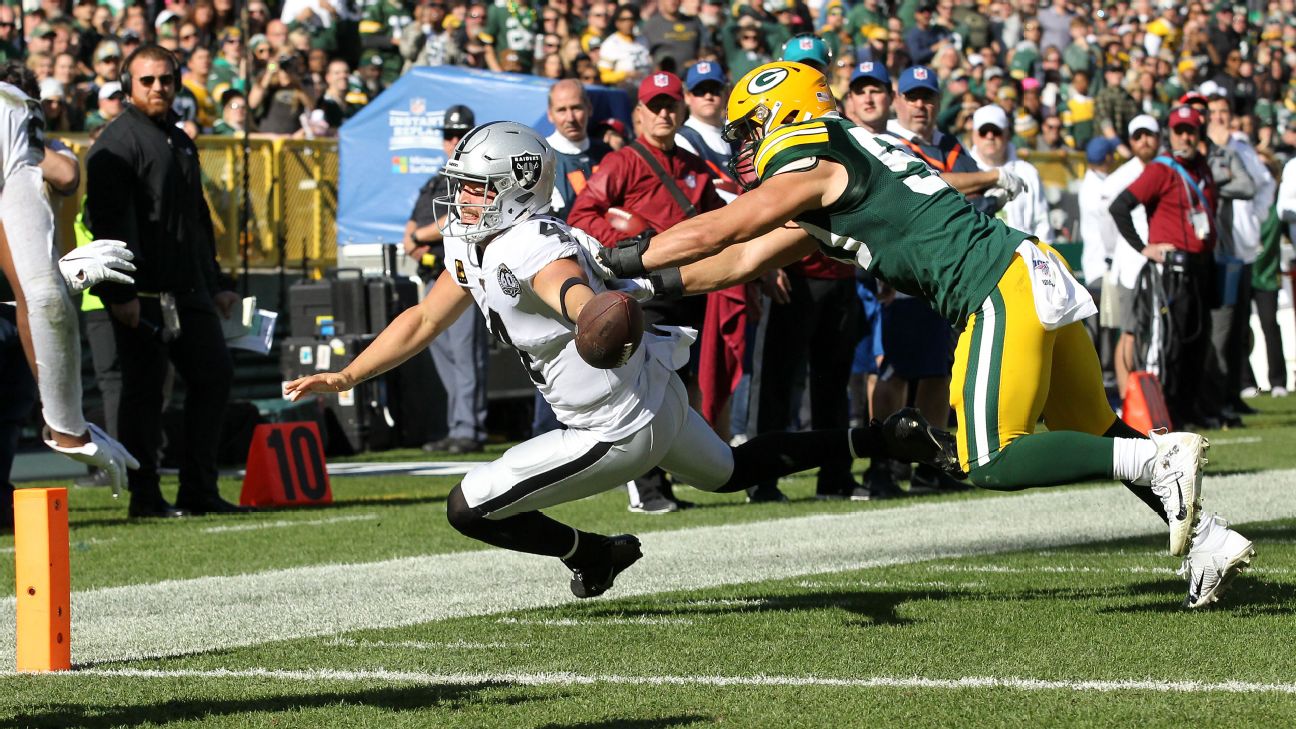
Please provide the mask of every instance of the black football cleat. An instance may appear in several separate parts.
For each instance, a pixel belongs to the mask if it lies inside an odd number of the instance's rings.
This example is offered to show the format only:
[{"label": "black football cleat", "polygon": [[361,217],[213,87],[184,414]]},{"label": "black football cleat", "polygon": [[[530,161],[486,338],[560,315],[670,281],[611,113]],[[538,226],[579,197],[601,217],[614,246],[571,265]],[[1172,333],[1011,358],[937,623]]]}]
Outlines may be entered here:
[{"label": "black football cleat", "polygon": [[882,424],[881,429],[888,457],[895,460],[930,465],[959,480],[967,478],[959,463],[956,439],[951,433],[931,426],[917,409],[906,407],[889,416]]},{"label": "black football cleat", "polygon": [[632,565],[642,557],[640,541],[633,535],[625,534],[606,538],[605,547],[594,561],[585,565],[577,566],[564,561],[572,572],[570,589],[577,598],[590,598],[600,596],[612,587],[616,576]]}]

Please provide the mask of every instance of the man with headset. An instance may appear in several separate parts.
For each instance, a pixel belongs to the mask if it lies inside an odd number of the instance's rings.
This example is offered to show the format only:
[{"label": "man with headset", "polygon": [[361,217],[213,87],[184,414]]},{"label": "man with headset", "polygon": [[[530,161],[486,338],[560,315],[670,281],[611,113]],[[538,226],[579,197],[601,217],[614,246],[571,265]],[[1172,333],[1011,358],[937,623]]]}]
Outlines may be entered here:
[{"label": "man with headset", "polygon": [[[178,62],[168,50],[145,44],[125,59],[121,81],[130,103],[96,140],[87,160],[86,223],[96,237],[123,240],[134,254],[138,269],[134,284],[104,283],[92,289],[109,307],[123,374],[122,409],[131,416],[120,420],[120,440],[141,462],[140,469],[129,474],[131,517],[168,517],[245,510],[222,499],[217,490],[217,452],[220,430],[232,380],[232,363],[217,316],[228,317],[240,299],[217,264],[212,220],[202,192],[197,148],[178,126],[171,107],[179,85]],[[184,411],[185,448],[180,462],[180,485],[175,508],[164,499],[159,487],[158,450],[161,439],[162,389],[169,359],[186,384]]]}]

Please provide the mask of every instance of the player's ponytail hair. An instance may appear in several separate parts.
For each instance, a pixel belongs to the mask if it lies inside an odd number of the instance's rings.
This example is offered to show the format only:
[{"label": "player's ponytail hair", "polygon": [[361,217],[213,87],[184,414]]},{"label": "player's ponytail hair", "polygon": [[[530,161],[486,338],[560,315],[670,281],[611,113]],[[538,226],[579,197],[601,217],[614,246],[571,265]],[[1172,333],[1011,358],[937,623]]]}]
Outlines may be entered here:
[{"label": "player's ponytail hair", "polygon": [[20,89],[31,98],[37,101],[40,97],[39,84],[33,71],[27,68],[21,61],[9,61],[0,68],[0,82],[8,83]]}]

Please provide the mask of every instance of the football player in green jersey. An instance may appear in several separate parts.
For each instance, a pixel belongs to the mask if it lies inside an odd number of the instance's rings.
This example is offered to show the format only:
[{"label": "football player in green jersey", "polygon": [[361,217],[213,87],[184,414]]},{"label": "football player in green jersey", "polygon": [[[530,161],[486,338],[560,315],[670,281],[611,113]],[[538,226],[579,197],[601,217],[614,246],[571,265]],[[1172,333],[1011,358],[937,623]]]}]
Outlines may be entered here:
[{"label": "football player in green jersey", "polygon": [[[600,253],[609,269],[621,276],[649,276],[659,294],[699,293],[728,287],[799,259],[818,248],[834,258],[855,262],[902,292],[924,298],[962,331],[956,348],[951,400],[960,420],[959,457],[972,482],[984,488],[1010,490],[1104,478],[1119,478],[1170,525],[1170,553],[1185,556],[1182,573],[1189,579],[1187,607],[1211,604],[1254,554],[1251,544],[1217,516],[1201,519],[1199,496],[1207,441],[1187,432],[1139,434],[1116,417],[1106,399],[1096,352],[1080,321],[1096,311],[1091,299],[1051,248],[975,209],[920,159],[840,117],[822,75],[801,63],[776,62],[757,67],[735,84],[729,100],[726,134],[741,147],[732,164],[734,175],[748,191],[724,208],[689,219],[659,234],[647,231]],[[1042,415],[1050,431],[1033,432]]]}]

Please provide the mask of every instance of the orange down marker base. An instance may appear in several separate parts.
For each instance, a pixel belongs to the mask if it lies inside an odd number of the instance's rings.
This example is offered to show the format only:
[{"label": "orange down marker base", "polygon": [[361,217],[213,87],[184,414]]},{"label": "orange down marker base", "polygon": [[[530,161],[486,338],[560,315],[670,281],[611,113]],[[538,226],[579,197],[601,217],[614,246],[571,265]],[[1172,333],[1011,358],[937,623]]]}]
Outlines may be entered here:
[{"label": "orange down marker base", "polygon": [[17,604],[17,671],[33,672],[67,670],[71,669],[70,634],[70,578],[67,488],[18,489],[14,494]]}]

